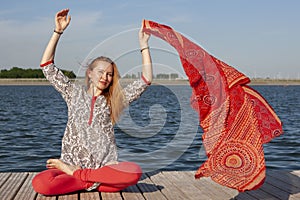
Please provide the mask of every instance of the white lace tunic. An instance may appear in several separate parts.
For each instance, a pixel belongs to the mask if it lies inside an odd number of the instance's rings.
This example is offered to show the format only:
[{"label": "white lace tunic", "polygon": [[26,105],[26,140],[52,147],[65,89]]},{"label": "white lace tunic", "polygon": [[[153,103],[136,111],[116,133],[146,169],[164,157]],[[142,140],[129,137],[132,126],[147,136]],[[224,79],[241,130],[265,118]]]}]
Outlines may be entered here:
[{"label": "white lace tunic", "polygon": [[[91,168],[95,169],[104,166],[107,162],[116,161],[118,158],[113,126],[110,117],[110,110],[108,105],[107,105],[105,97],[101,95],[96,99],[93,110],[91,108],[92,96],[87,93],[86,87],[72,82],[52,63],[42,67],[44,75],[61,95],[67,104],[68,110],[68,121],[62,141],[61,160],[68,164],[81,166],[83,168]],[[123,89],[126,103],[130,103],[139,97],[147,87],[147,84],[142,80],[136,80]],[[91,124],[88,123],[91,115],[90,111],[93,111]]]}]

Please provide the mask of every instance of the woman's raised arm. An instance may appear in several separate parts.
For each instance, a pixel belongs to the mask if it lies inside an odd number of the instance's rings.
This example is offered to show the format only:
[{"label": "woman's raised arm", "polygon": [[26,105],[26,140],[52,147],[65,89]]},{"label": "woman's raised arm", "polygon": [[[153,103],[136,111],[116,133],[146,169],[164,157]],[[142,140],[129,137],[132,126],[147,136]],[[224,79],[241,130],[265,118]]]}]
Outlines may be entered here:
[{"label": "woman's raised arm", "polygon": [[71,16],[68,16],[69,9],[65,9],[56,13],[55,20],[55,28],[52,36],[45,50],[41,60],[41,64],[43,64],[50,61],[53,61],[54,59],[56,47],[59,39],[64,30],[67,28],[71,20]]},{"label": "woman's raised arm", "polygon": [[152,81],[152,73],[153,75],[152,68],[152,62],[149,49],[148,41],[150,37],[150,35],[144,32],[143,31],[143,26],[142,26],[139,32],[139,41],[141,50],[142,58],[142,70],[143,78],[147,79],[143,81],[146,81],[149,85]]}]

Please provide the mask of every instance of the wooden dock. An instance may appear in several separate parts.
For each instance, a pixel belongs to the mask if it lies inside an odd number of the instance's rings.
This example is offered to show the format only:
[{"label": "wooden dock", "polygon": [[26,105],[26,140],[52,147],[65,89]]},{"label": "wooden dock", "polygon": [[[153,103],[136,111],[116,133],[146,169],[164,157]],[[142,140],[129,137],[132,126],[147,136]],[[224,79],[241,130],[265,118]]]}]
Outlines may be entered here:
[{"label": "wooden dock", "polygon": [[240,200],[277,200],[275,199],[286,200],[290,199],[295,200],[300,200],[300,171],[282,171],[268,170],[266,180],[263,186],[257,190],[240,193],[232,189],[218,185],[209,178],[194,179],[194,172],[188,171],[165,171],[154,173],[144,173],[139,183],[120,192],[112,193],[88,192],[84,191],[72,194],[48,197],[38,194],[34,191],[31,185],[31,181],[36,173],[27,172],[17,173],[0,173],[0,200],[7,200],[78,200],[107,200],[111,199],[116,200],[152,199],[161,200],[165,199],[174,200],[184,200],[188,199],[197,200],[206,200],[210,199],[215,200],[231,200],[235,199]]}]

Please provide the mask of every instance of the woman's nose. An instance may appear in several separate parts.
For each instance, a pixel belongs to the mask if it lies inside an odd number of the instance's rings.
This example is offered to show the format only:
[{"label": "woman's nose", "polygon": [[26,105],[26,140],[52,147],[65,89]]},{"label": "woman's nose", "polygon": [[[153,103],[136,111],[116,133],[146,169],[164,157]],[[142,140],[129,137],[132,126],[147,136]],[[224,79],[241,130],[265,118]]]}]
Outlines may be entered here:
[{"label": "woman's nose", "polygon": [[103,72],[102,77],[102,79],[106,80],[107,78],[107,72]]}]

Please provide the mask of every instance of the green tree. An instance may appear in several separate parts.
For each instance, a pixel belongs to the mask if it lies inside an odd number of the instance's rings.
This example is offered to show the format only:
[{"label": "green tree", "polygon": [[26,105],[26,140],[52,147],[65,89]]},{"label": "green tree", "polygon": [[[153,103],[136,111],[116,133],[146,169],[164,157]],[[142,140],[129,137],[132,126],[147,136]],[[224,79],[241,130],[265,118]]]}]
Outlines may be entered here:
[{"label": "green tree", "polygon": [[[0,71],[0,78],[45,78],[45,77],[41,69],[34,69],[28,68],[30,69],[24,69],[16,67],[14,67],[9,70],[5,69],[4,69]],[[74,72],[73,71],[63,70],[61,71],[68,77],[72,79],[76,78],[76,76]]]}]

